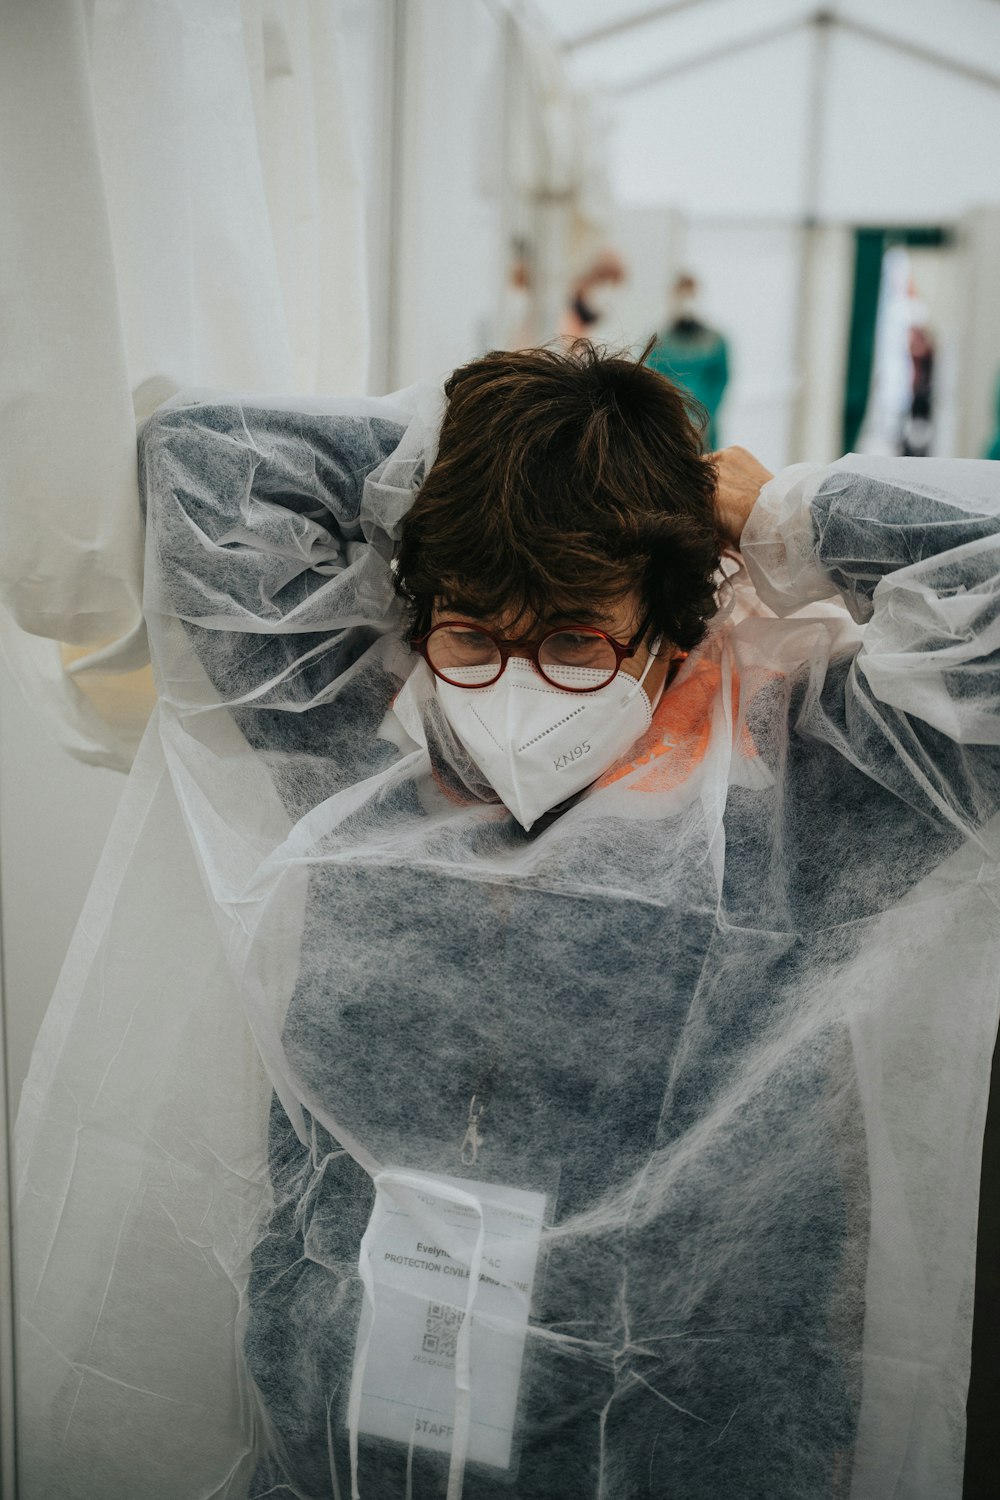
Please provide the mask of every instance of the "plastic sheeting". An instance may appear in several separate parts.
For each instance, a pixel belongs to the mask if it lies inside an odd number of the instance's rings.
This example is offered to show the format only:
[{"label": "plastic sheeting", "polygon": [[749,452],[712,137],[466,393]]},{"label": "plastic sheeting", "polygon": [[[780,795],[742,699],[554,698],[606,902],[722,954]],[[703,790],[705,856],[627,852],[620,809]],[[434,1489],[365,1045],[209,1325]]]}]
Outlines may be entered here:
[{"label": "plastic sheeting", "polygon": [[390,570],[394,537],[434,449],[435,402],[410,395],[302,411],[223,398],[165,409],[145,427],[142,448],[148,519],[146,605],[160,697],[41,1038],[22,1104],[20,1225],[25,1497],[50,1497],[509,1497],[959,1497],[981,1136],[997,1007],[998,480],[988,463],[860,460],[783,472],[762,493],[743,539],[750,578],[666,691],[647,737],[568,809],[526,834],[494,797],[447,727],[426,668],[407,648]]},{"label": "plastic sheeting", "polygon": [[97,764],[128,765],[151,702],[141,610],[141,537],[136,499],[135,423],[180,386],[202,383],[260,391],[362,390],[365,380],[367,341],[362,190],[349,133],[337,5],[320,0],[224,0],[207,7],[196,0],[14,0],[5,7],[0,69],[1,296],[6,319],[0,391],[0,602],[10,614],[3,633],[13,666],[34,699],[40,694],[68,749]]}]

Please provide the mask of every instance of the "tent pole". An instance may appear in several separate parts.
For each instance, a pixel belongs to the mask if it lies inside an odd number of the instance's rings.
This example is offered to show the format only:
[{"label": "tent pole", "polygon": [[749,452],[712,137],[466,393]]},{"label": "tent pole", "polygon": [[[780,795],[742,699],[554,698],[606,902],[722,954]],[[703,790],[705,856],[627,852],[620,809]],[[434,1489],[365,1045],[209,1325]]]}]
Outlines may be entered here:
[{"label": "tent pole", "polygon": [[371,283],[372,329],[368,389],[375,394],[385,394],[397,388],[399,334],[400,272],[398,250],[400,238],[403,155],[405,64],[404,48],[405,0],[389,0],[383,8],[381,103],[383,125],[379,155],[379,191],[375,207]]},{"label": "tent pole", "polygon": [[819,11],[809,21],[814,37],[803,168],[801,236],[794,331],[794,354],[795,382],[789,446],[791,462],[803,461],[807,456],[804,452],[809,391],[808,373],[811,350],[811,315],[820,229],[819,220],[822,204],[822,177],[825,155],[827,102],[830,66],[830,35],[837,18],[827,11]]},{"label": "tent pole", "polygon": [[[936,53],[930,49],[857,20],[844,18],[829,9],[822,9],[775,26],[697,53],[690,57],[614,85],[609,92],[626,94],[661,83],[747,50],[778,40],[803,26],[810,26],[829,33],[834,27],[887,49],[993,89],[1000,89],[1000,75]],[[603,34],[625,27],[624,21],[613,28],[602,28],[601,33],[590,33],[579,41],[600,40]],[[577,44],[569,42],[567,49]]]},{"label": "tent pole", "polygon": [[607,92],[617,95],[631,94],[645,88],[657,85],[701,68],[781,39],[799,30],[810,23],[809,16],[800,16],[790,21],[739,37],[715,47],[699,52],[688,58],[667,65],[612,86]]},{"label": "tent pole", "polygon": [[15,1500],[18,1492],[17,1423],[18,1392],[16,1351],[17,1345],[16,1283],[15,1264],[13,1118],[11,1112],[13,1093],[9,1071],[9,1054],[6,1000],[8,992],[5,973],[2,889],[2,875],[0,871],[0,1500]]},{"label": "tent pole", "polygon": [[513,108],[512,95],[516,50],[514,32],[517,22],[508,6],[496,18],[500,33],[501,71],[500,102],[501,117],[497,165],[501,253],[501,273],[495,292],[493,323],[495,331],[490,340],[491,347],[497,347],[501,338],[506,339],[508,335],[505,319],[507,291],[514,263],[513,246],[515,235],[515,218],[508,162],[511,154]]},{"label": "tent pole", "polygon": [[643,26],[656,22],[679,12],[705,4],[708,0],[664,0],[664,2],[639,13],[597,27],[565,40],[562,44],[562,51],[569,53],[599,43]]},{"label": "tent pole", "polygon": [[1000,74],[954,59],[864,22],[853,19],[837,17],[836,24],[843,30],[884,48],[992,89],[1000,91]]}]

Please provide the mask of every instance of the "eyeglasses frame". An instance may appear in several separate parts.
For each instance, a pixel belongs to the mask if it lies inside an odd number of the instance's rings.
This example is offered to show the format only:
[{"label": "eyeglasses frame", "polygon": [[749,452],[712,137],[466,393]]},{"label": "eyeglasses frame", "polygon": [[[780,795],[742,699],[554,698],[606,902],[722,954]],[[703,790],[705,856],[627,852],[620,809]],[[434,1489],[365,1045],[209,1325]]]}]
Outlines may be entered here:
[{"label": "eyeglasses frame", "polygon": [[[581,694],[597,691],[611,683],[619,675],[623,662],[634,657],[652,621],[647,616],[630,640],[623,644],[606,632],[592,626],[568,624],[552,629],[539,638],[516,641],[499,637],[478,623],[459,619],[440,621],[421,636],[412,636],[409,644],[421,654],[433,674],[450,685],[473,691],[492,686],[502,677],[511,654],[527,654],[535,669],[546,683],[561,690]],[[554,636],[568,633],[587,634],[601,637],[613,648],[617,661],[615,671],[603,682],[592,686],[575,688],[553,681],[546,673],[539,660],[539,653],[545,642]],[[428,643],[434,634],[442,629],[457,626],[476,631],[486,636],[496,645],[501,657],[500,665],[495,675],[486,681],[472,684],[455,682],[435,667],[430,660]]]}]

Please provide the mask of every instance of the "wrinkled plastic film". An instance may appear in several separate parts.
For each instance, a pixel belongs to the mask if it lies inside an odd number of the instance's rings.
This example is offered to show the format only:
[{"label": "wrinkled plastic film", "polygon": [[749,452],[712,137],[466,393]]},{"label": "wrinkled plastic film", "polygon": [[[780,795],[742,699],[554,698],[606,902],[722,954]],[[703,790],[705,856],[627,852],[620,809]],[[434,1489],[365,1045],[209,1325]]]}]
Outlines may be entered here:
[{"label": "wrinkled plastic film", "polygon": [[[440,398],[414,395],[305,409],[215,397],[163,409],[143,433],[148,618],[161,702],[41,1041],[22,1117],[22,1209],[31,1406],[27,1495],[160,1499],[183,1494],[378,1496],[632,1496],[959,1497],[982,1128],[997,1007],[996,811],[1000,807],[995,630],[999,498],[991,465],[843,464],[775,478],[753,516],[726,612],[679,670],[635,745],[564,811],[524,833],[448,725],[429,674],[408,647],[390,568],[400,522],[433,455]],[[435,1368],[452,1390],[471,1392],[472,1429],[406,1442],[362,1431],[354,1385],[367,1282],[363,1250],[380,1180],[456,1182],[453,1198],[535,1192],[559,1177],[558,1205],[544,1226],[507,1468],[473,1458],[477,1392],[492,1375],[482,1285],[450,1300],[467,1316]],[[472,1100],[482,1101],[475,1161],[463,1160]],[[398,1328],[423,1336],[419,1296]]]}]

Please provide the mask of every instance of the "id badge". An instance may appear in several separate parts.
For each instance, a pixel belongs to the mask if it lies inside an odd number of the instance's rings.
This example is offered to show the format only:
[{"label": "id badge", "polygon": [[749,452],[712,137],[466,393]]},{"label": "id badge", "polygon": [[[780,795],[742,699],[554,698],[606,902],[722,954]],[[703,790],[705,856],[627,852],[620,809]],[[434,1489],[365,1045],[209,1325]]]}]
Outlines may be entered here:
[{"label": "id badge", "polygon": [[402,1170],[381,1172],[375,1177],[376,1201],[361,1247],[359,1271],[366,1290],[357,1341],[348,1420],[353,1432],[445,1452],[460,1450],[466,1458],[504,1470],[510,1466],[523,1358],[546,1204],[546,1194],[496,1184]]}]

